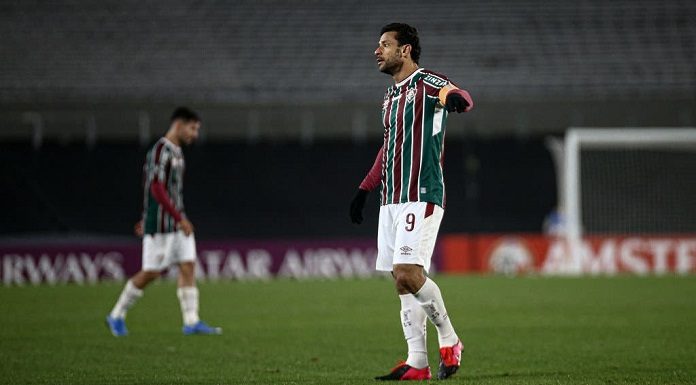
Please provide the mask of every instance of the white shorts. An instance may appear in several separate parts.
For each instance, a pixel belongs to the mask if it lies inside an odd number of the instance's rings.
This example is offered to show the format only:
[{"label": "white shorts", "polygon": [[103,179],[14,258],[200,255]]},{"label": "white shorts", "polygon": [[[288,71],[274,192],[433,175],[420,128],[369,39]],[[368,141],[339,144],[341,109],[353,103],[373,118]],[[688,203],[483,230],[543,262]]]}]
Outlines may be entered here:
[{"label": "white shorts", "polygon": [[380,271],[393,271],[393,264],[416,264],[424,267],[427,272],[430,268],[432,255],[441,221],[445,211],[440,206],[427,202],[409,202],[405,203],[384,205],[380,207],[378,237],[378,256],[375,268]]},{"label": "white shorts", "polygon": [[187,236],[181,231],[175,231],[177,232],[149,234],[144,236],[143,241],[142,264],[142,270],[147,271],[161,271],[172,265],[187,262],[191,262],[196,260],[196,250],[195,239],[193,235]]}]

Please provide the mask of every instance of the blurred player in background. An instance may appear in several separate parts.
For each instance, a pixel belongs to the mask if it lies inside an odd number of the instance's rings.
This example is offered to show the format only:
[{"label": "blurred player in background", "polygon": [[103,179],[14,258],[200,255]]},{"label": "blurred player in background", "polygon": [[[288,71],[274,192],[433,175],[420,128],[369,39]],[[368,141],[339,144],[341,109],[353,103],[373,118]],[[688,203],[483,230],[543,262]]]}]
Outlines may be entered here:
[{"label": "blurred player in background", "polygon": [[172,265],[177,263],[179,270],[177,296],[179,300],[184,323],[183,330],[184,335],[201,334],[220,334],[222,329],[210,327],[198,318],[199,294],[195,281],[195,271],[196,249],[193,224],[185,217],[182,191],[183,187],[184,161],[181,146],[189,145],[197,139],[200,126],[200,120],[196,113],[184,106],[175,110],[171,118],[171,125],[165,136],[159,139],[147,154],[144,169],[144,207],[142,220],[135,225],[135,233],[143,238],[142,270],[133,276],[127,283],[106,321],[114,336],[124,336],[128,334],[125,321],[127,311],[143,294],[143,288],[159,277],[162,271]]},{"label": "blurred player in background", "polygon": [[444,76],[419,67],[420,47],[417,29],[406,24],[394,23],[382,28],[378,47],[374,52],[379,70],[393,77],[395,85],[387,89],[382,106],[382,122],[385,128],[384,141],[373,166],[361,184],[350,206],[351,221],[358,224],[363,220],[362,212],[368,193],[381,184],[381,205],[379,217],[377,270],[392,272],[401,303],[401,323],[408,347],[408,358],[393,369],[389,374],[375,378],[379,380],[422,380],[431,378],[426,349],[426,317],[437,327],[440,350],[439,379],[447,378],[456,372],[460,365],[463,346],[450,322],[439,287],[426,274],[429,269],[437,234],[444,211],[445,197],[443,170],[445,125],[448,112],[468,112],[474,105],[468,92],[459,89]]}]

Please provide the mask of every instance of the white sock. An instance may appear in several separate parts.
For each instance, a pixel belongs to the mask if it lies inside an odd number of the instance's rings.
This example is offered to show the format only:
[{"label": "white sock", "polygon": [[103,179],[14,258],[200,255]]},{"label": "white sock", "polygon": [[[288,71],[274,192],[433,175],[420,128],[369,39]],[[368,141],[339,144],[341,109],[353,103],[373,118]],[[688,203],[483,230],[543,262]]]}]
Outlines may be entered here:
[{"label": "white sock", "polygon": [[115,305],[110,314],[111,318],[125,318],[128,310],[139,298],[143,296],[143,290],[139,289],[133,284],[131,280],[128,280]]},{"label": "white sock", "polygon": [[179,300],[184,324],[187,325],[193,325],[199,322],[199,317],[198,313],[199,307],[199,292],[196,286],[189,287],[181,287],[177,289],[177,296]]},{"label": "white sock", "polygon": [[426,342],[426,315],[418,301],[412,294],[399,295],[401,303],[401,322],[408,348],[408,356],[406,363],[410,366],[419,369],[424,368],[428,366],[428,362]]},{"label": "white sock", "polygon": [[422,307],[430,321],[436,326],[438,334],[439,346],[442,347],[455,345],[459,339],[453,328],[445,307],[439,287],[429,278],[426,278],[426,282],[414,296],[418,301]]}]

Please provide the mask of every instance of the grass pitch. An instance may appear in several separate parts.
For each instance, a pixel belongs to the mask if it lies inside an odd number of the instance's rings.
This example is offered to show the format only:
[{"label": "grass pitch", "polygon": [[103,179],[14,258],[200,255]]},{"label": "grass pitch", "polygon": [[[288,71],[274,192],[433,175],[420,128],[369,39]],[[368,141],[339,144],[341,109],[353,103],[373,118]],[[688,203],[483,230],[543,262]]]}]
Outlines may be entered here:
[{"label": "grass pitch", "polygon": [[[0,383],[23,384],[375,384],[372,376],[386,373],[407,351],[399,323],[399,302],[388,279],[344,281],[294,281],[201,283],[201,318],[224,328],[224,336],[182,337],[180,315],[173,283],[165,282],[152,286],[128,316],[129,337],[118,339],[109,335],[103,320],[121,289],[120,283],[89,286],[25,287],[0,288]],[[638,278],[634,277],[565,279],[561,278],[435,277],[443,291],[451,318],[465,345],[462,370],[449,383],[482,384],[684,384],[696,382],[696,277]],[[431,367],[437,366],[437,337],[429,325],[429,343]]]}]

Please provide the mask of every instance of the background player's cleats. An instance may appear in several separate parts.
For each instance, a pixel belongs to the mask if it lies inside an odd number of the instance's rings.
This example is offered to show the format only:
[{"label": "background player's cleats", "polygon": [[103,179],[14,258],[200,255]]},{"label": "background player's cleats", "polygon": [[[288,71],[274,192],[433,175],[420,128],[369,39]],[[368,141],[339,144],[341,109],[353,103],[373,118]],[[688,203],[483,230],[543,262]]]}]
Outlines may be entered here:
[{"label": "background player's cleats", "polygon": [[201,321],[193,325],[185,325],[182,330],[184,335],[193,335],[197,334],[202,335],[217,335],[222,334],[222,329],[219,327],[212,327],[208,326],[205,322]]},{"label": "background player's cleats", "polygon": [[453,346],[440,348],[440,361],[437,378],[441,380],[449,377],[456,373],[460,366],[461,362],[461,356],[463,348],[461,341],[459,341]]},{"label": "background player's cleats", "polygon": [[426,366],[425,368],[421,369],[417,369],[412,367],[408,365],[404,362],[400,362],[397,366],[393,368],[389,374],[383,376],[375,377],[375,380],[384,381],[414,380],[431,380],[431,375],[430,368]]},{"label": "background player's cleats", "polygon": [[128,331],[126,327],[125,320],[122,318],[112,318],[109,314],[106,318],[106,322],[112,334],[117,337],[124,336],[128,335]]}]

